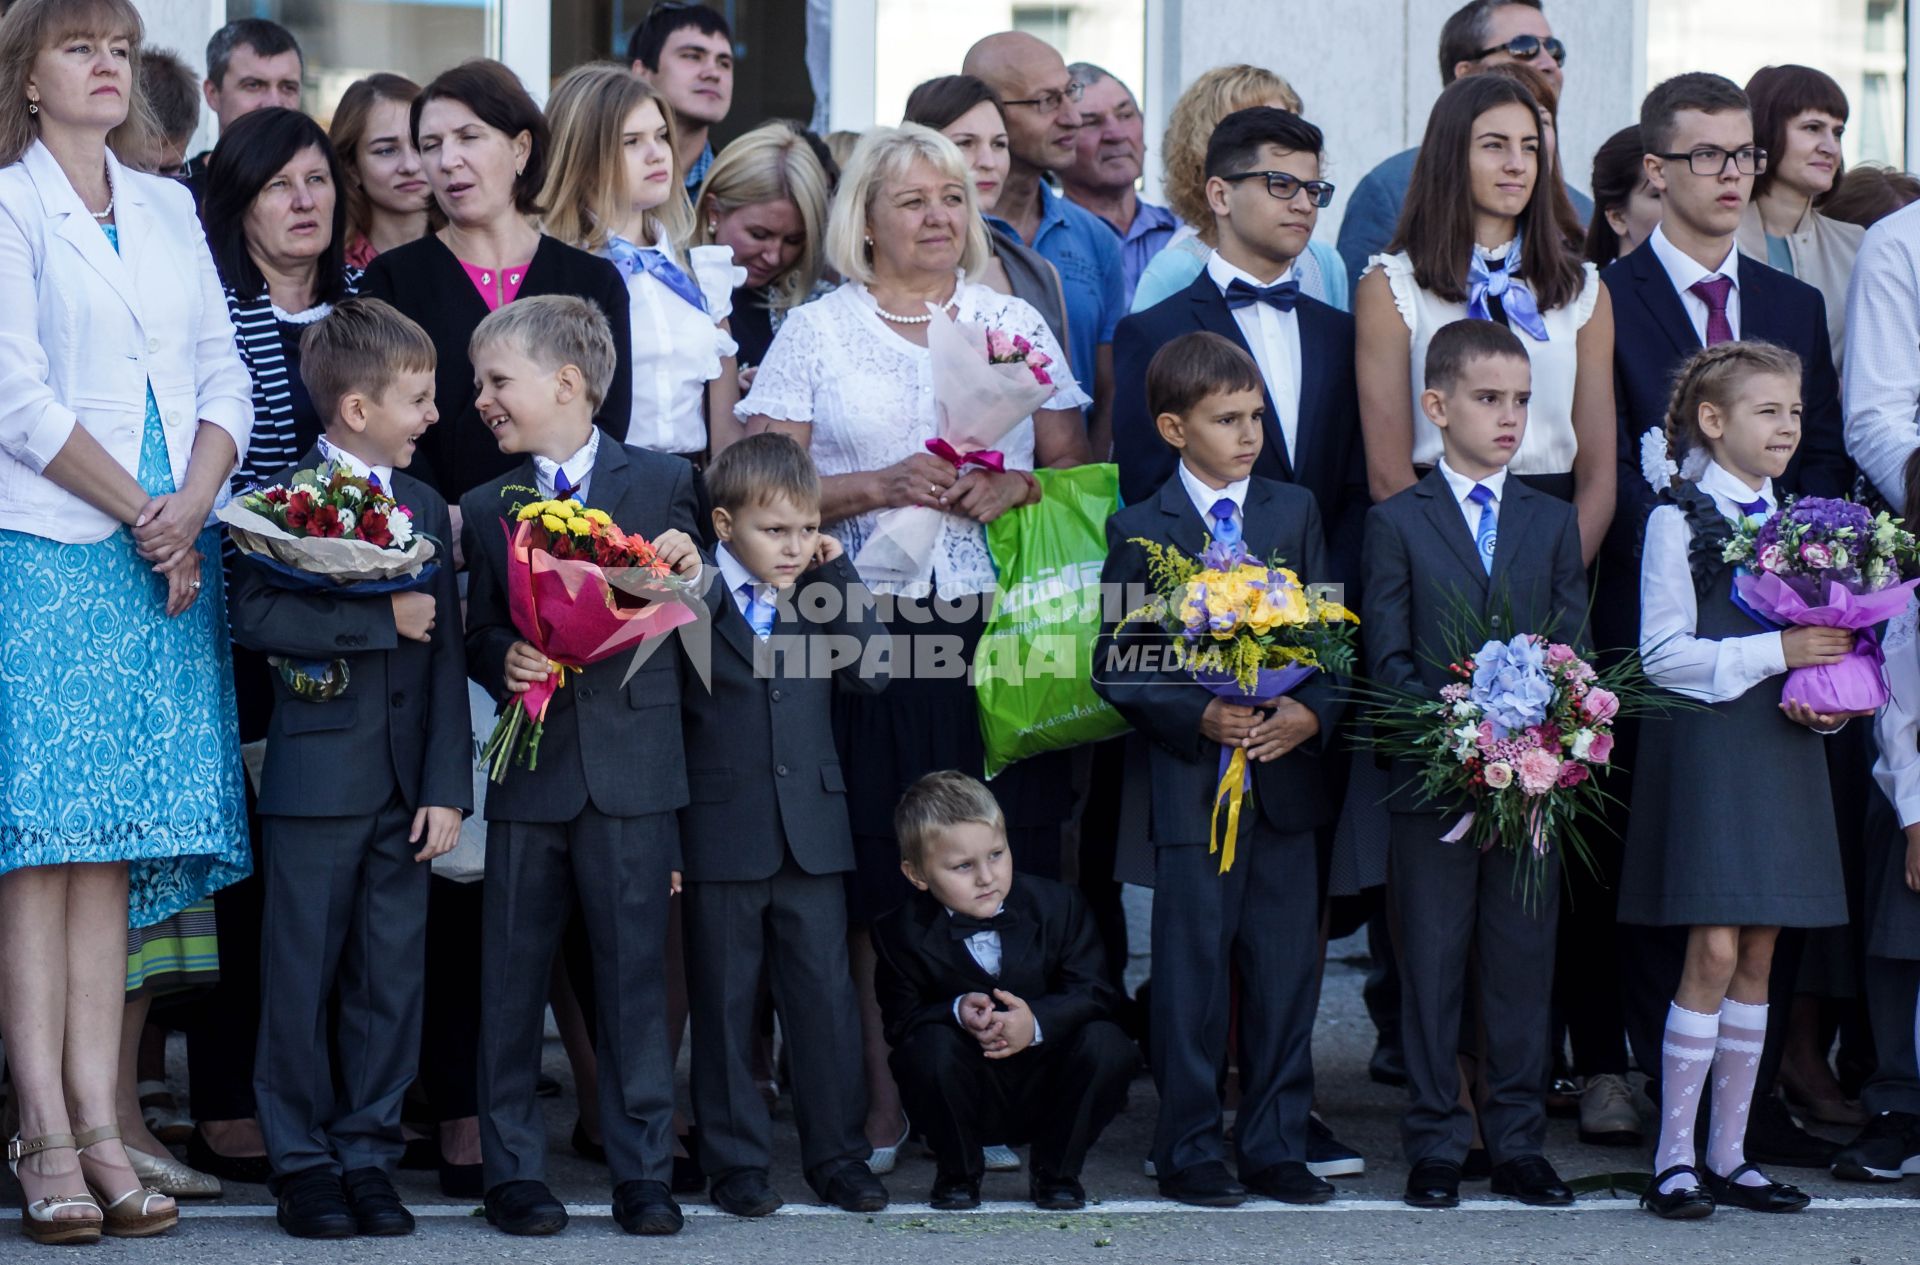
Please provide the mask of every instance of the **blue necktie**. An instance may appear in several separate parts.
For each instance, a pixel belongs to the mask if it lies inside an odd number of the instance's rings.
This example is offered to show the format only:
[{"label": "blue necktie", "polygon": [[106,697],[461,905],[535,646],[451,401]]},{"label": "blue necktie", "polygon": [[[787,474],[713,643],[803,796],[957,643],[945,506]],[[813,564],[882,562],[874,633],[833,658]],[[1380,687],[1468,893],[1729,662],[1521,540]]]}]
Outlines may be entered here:
[{"label": "blue necktie", "polygon": [[382,482],[376,473],[370,472],[368,478],[368,483],[370,488],[374,493],[379,494],[384,492]]},{"label": "blue necktie", "polygon": [[1225,299],[1230,310],[1235,310],[1263,302],[1283,313],[1293,311],[1300,295],[1300,287],[1297,281],[1290,279],[1271,286],[1257,287],[1241,279],[1236,278],[1230,282],[1225,292]]},{"label": "blue necktie", "polygon": [[1736,506],[1741,512],[1743,517],[1763,516],[1768,513],[1767,503],[1764,498],[1757,498],[1748,502],[1735,502]]},{"label": "blue necktie", "polygon": [[1220,544],[1231,546],[1239,543],[1243,537],[1241,527],[1235,520],[1236,506],[1232,498],[1222,497],[1213,504],[1209,510],[1210,530],[1213,539]]},{"label": "blue necktie", "polygon": [[657,248],[637,246],[623,238],[615,236],[608,241],[608,255],[628,278],[642,272],[650,274],[702,313],[709,311],[704,298],[698,287],[687,273]]},{"label": "blue necktie", "polygon": [[747,602],[745,617],[758,639],[765,640],[770,636],[775,623],[776,611],[774,604],[763,599],[759,593],[759,586],[749,579],[738,586],[739,595]]},{"label": "blue necktie", "polygon": [[1469,499],[1482,508],[1475,533],[1475,546],[1486,572],[1490,575],[1493,568],[1497,534],[1497,513],[1493,493],[1483,485],[1476,484],[1469,494]]},{"label": "blue necktie", "polygon": [[569,479],[563,467],[556,467],[554,479],[554,491],[556,500],[566,500],[571,498],[577,490],[578,485]]},{"label": "blue necktie", "polygon": [[1476,250],[1470,264],[1468,291],[1468,316],[1473,319],[1492,320],[1487,300],[1491,298],[1500,302],[1509,322],[1539,342],[1549,342],[1549,336],[1533,295],[1524,280],[1513,275],[1511,270],[1520,256],[1521,240],[1517,236],[1506,257],[1490,266]]}]

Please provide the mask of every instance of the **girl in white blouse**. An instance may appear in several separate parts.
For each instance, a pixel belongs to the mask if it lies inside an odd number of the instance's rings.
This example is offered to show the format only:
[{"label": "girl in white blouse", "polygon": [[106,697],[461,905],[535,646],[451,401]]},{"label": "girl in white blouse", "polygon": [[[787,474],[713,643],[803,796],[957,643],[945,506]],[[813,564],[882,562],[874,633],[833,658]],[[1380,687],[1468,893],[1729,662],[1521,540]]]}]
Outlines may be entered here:
[{"label": "girl in white blouse", "polygon": [[739,393],[733,358],[737,349],[727,327],[733,289],[745,278],[726,246],[696,247],[682,254],[693,224],[684,184],[676,168],[673,118],[655,89],[619,65],[600,63],[577,67],[559,82],[547,108],[555,148],[541,202],[547,209],[545,227],[554,237],[610,258],[628,280],[633,358],[633,402],[627,442],[643,448],[685,456],[697,466],[742,433],[732,417]]},{"label": "girl in white blouse", "polygon": [[1359,391],[1371,494],[1376,501],[1402,491],[1439,458],[1441,434],[1414,406],[1423,384],[1426,348],[1434,333],[1447,323],[1468,317],[1502,320],[1521,336],[1533,366],[1528,431],[1510,469],[1531,483],[1576,504],[1585,558],[1591,563],[1612,516],[1615,485],[1615,420],[1612,385],[1612,318],[1610,304],[1593,264],[1583,264],[1556,227],[1552,194],[1560,185],[1557,162],[1543,144],[1542,109],[1519,83],[1499,76],[1469,76],[1450,85],[1433,108],[1394,242],[1394,253],[1374,257],[1355,294]]}]

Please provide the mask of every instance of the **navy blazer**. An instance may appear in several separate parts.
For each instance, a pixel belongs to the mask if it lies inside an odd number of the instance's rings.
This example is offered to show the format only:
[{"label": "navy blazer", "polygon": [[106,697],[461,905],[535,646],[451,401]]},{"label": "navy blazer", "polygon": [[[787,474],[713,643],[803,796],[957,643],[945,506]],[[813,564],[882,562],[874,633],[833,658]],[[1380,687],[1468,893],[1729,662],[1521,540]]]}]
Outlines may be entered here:
[{"label": "navy blazer", "polygon": [[[1297,484],[1314,493],[1332,552],[1329,574],[1315,578],[1347,584],[1349,604],[1358,606],[1359,542],[1369,501],[1360,433],[1354,357],[1356,324],[1350,315],[1303,294],[1296,305],[1302,352],[1296,451],[1288,452],[1269,391],[1264,446],[1252,472],[1259,477]],[[1132,505],[1149,499],[1175,474],[1176,456],[1159,435],[1146,398],[1147,369],[1158,349],[1182,335],[1203,330],[1221,335],[1252,353],[1218,286],[1204,268],[1191,285],[1156,305],[1122,320],[1114,338],[1115,393],[1113,411],[1114,452],[1124,502]]]},{"label": "navy blazer", "polygon": [[[1464,608],[1484,619],[1488,635],[1504,640],[1522,632],[1543,633],[1578,647],[1586,643],[1587,586],[1574,507],[1509,475],[1503,486],[1492,574],[1483,566],[1465,517],[1438,467],[1415,484],[1374,507],[1367,516],[1364,562],[1370,602],[1363,638],[1368,675],[1375,683],[1437,699],[1441,688],[1457,679],[1445,665],[1479,647],[1449,644]],[[1419,768],[1410,762],[1393,763],[1388,808],[1396,812],[1434,811],[1446,806],[1422,802],[1417,790]]]},{"label": "navy blazer", "polygon": [[[1121,665],[1128,650],[1158,649],[1169,633],[1140,624],[1118,638],[1117,621],[1104,626],[1095,650],[1093,688],[1150,741],[1150,837],[1157,846],[1208,843],[1219,776],[1220,745],[1202,737],[1199,722],[1215,695],[1183,674]],[[1252,764],[1256,804],[1276,831],[1303,832],[1333,820],[1339,804],[1326,790],[1335,731],[1344,710],[1338,686],[1326,673],[1316,673],[1289,695],[1319,717],[1320,735],[1277,760]],[[1146,550],[1130,541],[1137,537],[1172,545],[1190,558],[1199,558],[1209,542],[1209,531],[1176,473],[1151,500],[1125,508],[1107,521],[1108,558],[1102,575],[1102,592],[1123,595],[1121,604],[1130,609],[1149,596]],[[1323,583],[1328,561],[1315,499],[1299,487],[1257,477],[1250,481],[1243,508],[1243,536],[1248,552],[1263,560],[1275,555],[1306,584]]]}]

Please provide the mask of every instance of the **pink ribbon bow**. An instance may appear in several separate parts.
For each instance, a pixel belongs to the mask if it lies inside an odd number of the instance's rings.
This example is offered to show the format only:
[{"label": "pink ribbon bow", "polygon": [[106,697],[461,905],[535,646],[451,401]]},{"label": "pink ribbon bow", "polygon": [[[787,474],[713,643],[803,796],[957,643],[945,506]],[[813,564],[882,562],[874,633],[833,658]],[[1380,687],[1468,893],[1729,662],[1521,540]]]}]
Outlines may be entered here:
[{"label": "pink ribbon bow", "polygon": [[935,438],[927,441],[925,445],[930,452],[953,465],[958,470],[963,470],[968,464],[977,465],[995,472],[1005,472],[1004,455],[996,450],[983,450],[962,454],[943,438]]}]

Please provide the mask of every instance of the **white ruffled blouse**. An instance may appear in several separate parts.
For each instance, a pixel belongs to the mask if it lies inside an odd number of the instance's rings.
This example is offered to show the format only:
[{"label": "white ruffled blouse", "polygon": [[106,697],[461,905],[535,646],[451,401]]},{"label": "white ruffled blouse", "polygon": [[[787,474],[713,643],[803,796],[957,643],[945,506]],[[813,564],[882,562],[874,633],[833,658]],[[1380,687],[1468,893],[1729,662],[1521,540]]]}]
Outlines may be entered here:
[{"label": "white ruffled blouse", "polygon": [[737,354],[737,344],[719,324],[730,316],[733,289],[745,282],[746,270],[733,264],[731,248],[723,245],[696,246],[685,259],[664,238],[652,244],[689,272],[708,306],[704,313],[649,273],[640,271],[627,278],[630,300],[633,400],[627,443],[653,451],[683,453],[704,451],[709,445],[704,406],[706,384],[721,374],[724,360]]}]

